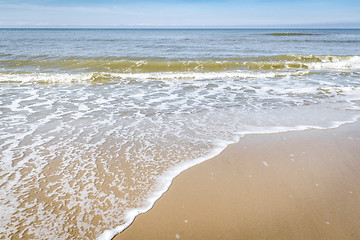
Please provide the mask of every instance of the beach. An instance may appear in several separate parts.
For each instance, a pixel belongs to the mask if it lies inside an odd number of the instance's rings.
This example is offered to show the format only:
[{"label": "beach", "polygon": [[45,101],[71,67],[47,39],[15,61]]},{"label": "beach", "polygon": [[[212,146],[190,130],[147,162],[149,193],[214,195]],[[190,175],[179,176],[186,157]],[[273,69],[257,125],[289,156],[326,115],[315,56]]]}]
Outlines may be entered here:
[{"label": "beach", "polygon": [[[137,221],[158,212],[159,216],[151,219],[154,238],[182,238],[199,239],[222,236],[218,238],[298,236],[324,235],[338,236],[342,234],[359,234],[354,229],[357,206],[356,173],[359,142],[357,132],[360,113],[360,30],[351,29],[52,29],[0,29],[0,239],[54,239],[61,240],[84,239],[109,240],[130,226],[120,237],[127,235],[135,228],[136,238],[149,238],[148,225]],[[165,202],[164,210],[155,210]]]},{"label": "beach", "polygon": [[360,121],[350,124],[346,124],[335,129],[317,130],[312,129],[304,131],[269,134],[248,135],[235,144],[229,146],[221,154],[182,173],[175,178],[170,188],[155,204],[149,212],[137,216],[132,225],[114,238],[115,240],[124,239],[360,239],[360,180],[359,176],[360,166]]}]

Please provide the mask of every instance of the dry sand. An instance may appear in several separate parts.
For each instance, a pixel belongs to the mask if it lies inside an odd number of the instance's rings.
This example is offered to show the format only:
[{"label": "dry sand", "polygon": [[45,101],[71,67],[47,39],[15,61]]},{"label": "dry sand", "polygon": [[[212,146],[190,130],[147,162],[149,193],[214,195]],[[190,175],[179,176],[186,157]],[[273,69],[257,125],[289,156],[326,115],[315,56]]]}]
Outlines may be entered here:
[{"label": "dry sand", "polygon": [[348,124],[336,129],[324,130],[311,130],[299,132],[247,136],[238,143],[230,146],[219,155],[180,174],[174,181],[169,190],[156,203],[150,211],[137,217],[132,225],[113,239],[221,239],[317,239],[360,239],[360,122]]}]

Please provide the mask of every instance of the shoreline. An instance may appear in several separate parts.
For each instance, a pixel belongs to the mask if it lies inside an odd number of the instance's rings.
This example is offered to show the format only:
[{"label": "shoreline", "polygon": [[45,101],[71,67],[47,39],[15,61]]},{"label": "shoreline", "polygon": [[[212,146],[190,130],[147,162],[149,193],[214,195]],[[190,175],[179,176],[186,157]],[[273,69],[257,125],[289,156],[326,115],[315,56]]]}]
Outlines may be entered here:
[{"label": "shoreline", "polygon": [[[301,195],[310,196],[315,199],[316,194],[308,189],[299,182],[299,177],[294,180],[293,173],[299,173],[299,169],[293,169],[302,158],[302,164],[306,163],[309,169],[301,168],[302,175],[308,175],[314,170],[309,163],[311,156],[317,155],[317,161],[312,164],[321,162],[322,168],[326,170],[323,157],[318,152],[323,150],[330,149],[327,156],[338,161],[338,152],[332,148],[340,139],[344,140],[341,145],[348,153],[356,152],[360,154],[360,130],[360,123],[358,122],[343,125],[337,128],[320,130],[312,129],[301,131],[280,133],[247,135],[238,143],[232,144],[215,157],[194,166],[179,174],[173,181],[170,188],[157,200],[150,210],[137,216],[132,224],[112,239],[132,239],[145,237],[149,239],[165,239],[183,237],[190,239],[199,239],[203,238],[216,239],[215,235],[209,234],[204,232],[202,225],[212,230],[217,229],[217,234],[237,222],[236,226],[247,225],[248,221],[253,222],[248,227],[253,228],[259,223],[258,219],[240,207],[241,203],[257,196],[261,196],[257,189],[265,190],[260,182],[264,183],[264,178],[270,180],[275,177],[274,171],[287,175],[287,181],[283,178],[276,178],[275,185],[280,186],[279,193],[268,192],[268,198],[277,201],[267,205],[270,209],[282,201],[286,207],[290,203],[284,200],[284,186],[291,189],[286,182],[292,182],[297,186],[301,186],[302,194],[297,193],[287,194],[286,199],[290,199],[297,203],[303,203]],[[284,150],[289,150],[291,142],[297,142],[295,151],[301,146],[306,149],[313,147],[305,142],[313,138],[318,139],[323,145],[318,150],[312,149],[312,155],[308,155],[305,150],[297,153],[284,154]],[[194,208],[188,213],[197,213],[192,217],[198,221],[187,219],[179,220],[180,215],[187,211],[174,205],[179,202],[180,198]],[[220,209],[231,203],[238,211],[228,216],[217,213]],[[238,172],[228,173],[236,169],[240,169],[246,165],[257,174],[246,174],[240,177]],[[206,217],[209,213],[199,210],[199,206],[205,206],[216,216],[210,224]],[[199,191],[203,194],[197,195],[190,191],[195,186],[189,186],[189,181],[194,183],[195,179]],[[226,231],[229,239],[236,238],[240,236],[238,231]],[[279,211],[286,215],[299,209],[289,206],[288,210],[280,208]],[[280,149],[277,157],[271,156],[279,145],[283,145],[284,149]],[[324,182],[321,178],[318,183],[313,184],[316,190],[320,189]],[[171,234],[176,222],[179,224],[178,228],[179,233]],[[247,191],[256,178],[261,179],[251,188],[252,194]],[[359,198],[355,190],[349,190],[348,195]],[[215,226],[222,222],[227,222],[223,229]],[[240,193],[245,190],[249,196],[241,198]],[[205,197],[210,194],[211,198],[217,197],[215,203]],[[234,220],[241,215],[243,220],[241,224]],[[324,219],[324,225],[331,225],[331,221]],[[350,143],[344,143],[348,141],[355,141],[355,147]],[[265,202],[260,201],[258,205],[264,207]],[[261,162],[261,154],[266,157]],[[241,179],[241,184],[233,184]],[[281,161],[283,166],[279,165],[278,157]],[[269,152],[264,155],[264,150],[257,149],[264,149]],[[355,232],[356,236],[360,236],[360,232]],[[360,160],[353,163],[360,165]],[[268,214],[272,215],[276,214],[270,211]],[[283,198],[278,198],[280,193]],[[221,169],[221,173],[215,173]],[[268,188],[274,188],[269,184]],[[166,212],[172,212],[171,216]],[[303,222],[298,226],[304,226]],[[233,189],[239,190],[234,193]],[[241,201],[237,204],[233,203],[236,198],[235,203]],[[183,225],[191,231],[185,229]],[[355,210],[360,213],[359,209]]]}]

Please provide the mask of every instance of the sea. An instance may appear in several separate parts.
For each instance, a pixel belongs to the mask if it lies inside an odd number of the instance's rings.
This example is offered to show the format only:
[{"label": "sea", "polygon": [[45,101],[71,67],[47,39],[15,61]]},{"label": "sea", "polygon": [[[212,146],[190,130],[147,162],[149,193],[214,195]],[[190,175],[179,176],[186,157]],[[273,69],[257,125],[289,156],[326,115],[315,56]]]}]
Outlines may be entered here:
[{"label": "sea", "polygon": [[0,239],[95,239],[108,240],[131,224],[138,214],[148,211],[168,188],[175,176],[187,169],[217,155],[229,145],[241,141],[247,134],[268,134],[280,132],[335,128],[343,124],[358,121],[360,113],[360,30],[341,29],[91,29],[0,29]]}]

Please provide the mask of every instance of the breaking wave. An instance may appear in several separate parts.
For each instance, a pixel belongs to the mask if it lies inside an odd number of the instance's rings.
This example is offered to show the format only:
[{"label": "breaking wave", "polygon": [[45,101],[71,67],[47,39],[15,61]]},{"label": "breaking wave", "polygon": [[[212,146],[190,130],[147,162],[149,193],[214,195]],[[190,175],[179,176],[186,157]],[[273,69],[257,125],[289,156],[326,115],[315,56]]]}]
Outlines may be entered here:
[{"label": "breaking wave", "polygon": [[81,59],[74,57],[62,59],[24,59],[4,60],[0,61],[0,68],[7,69],[13,69],[17,71],[21,69],[25,71],[29,70],[33,72],[39,72],[59,70],[75,72],[79,71],[94,72],[127,73],[169,72],[216,72],[221,71],[244,70],[262,71],[292,69],[334,70],[360,70],[360,56],[308,55],[280,55],[276,56],[249,58],[235,58],[210,60],[188,61],[168,60],[170,61],[160,60],[135,59],[107,58]]}]

